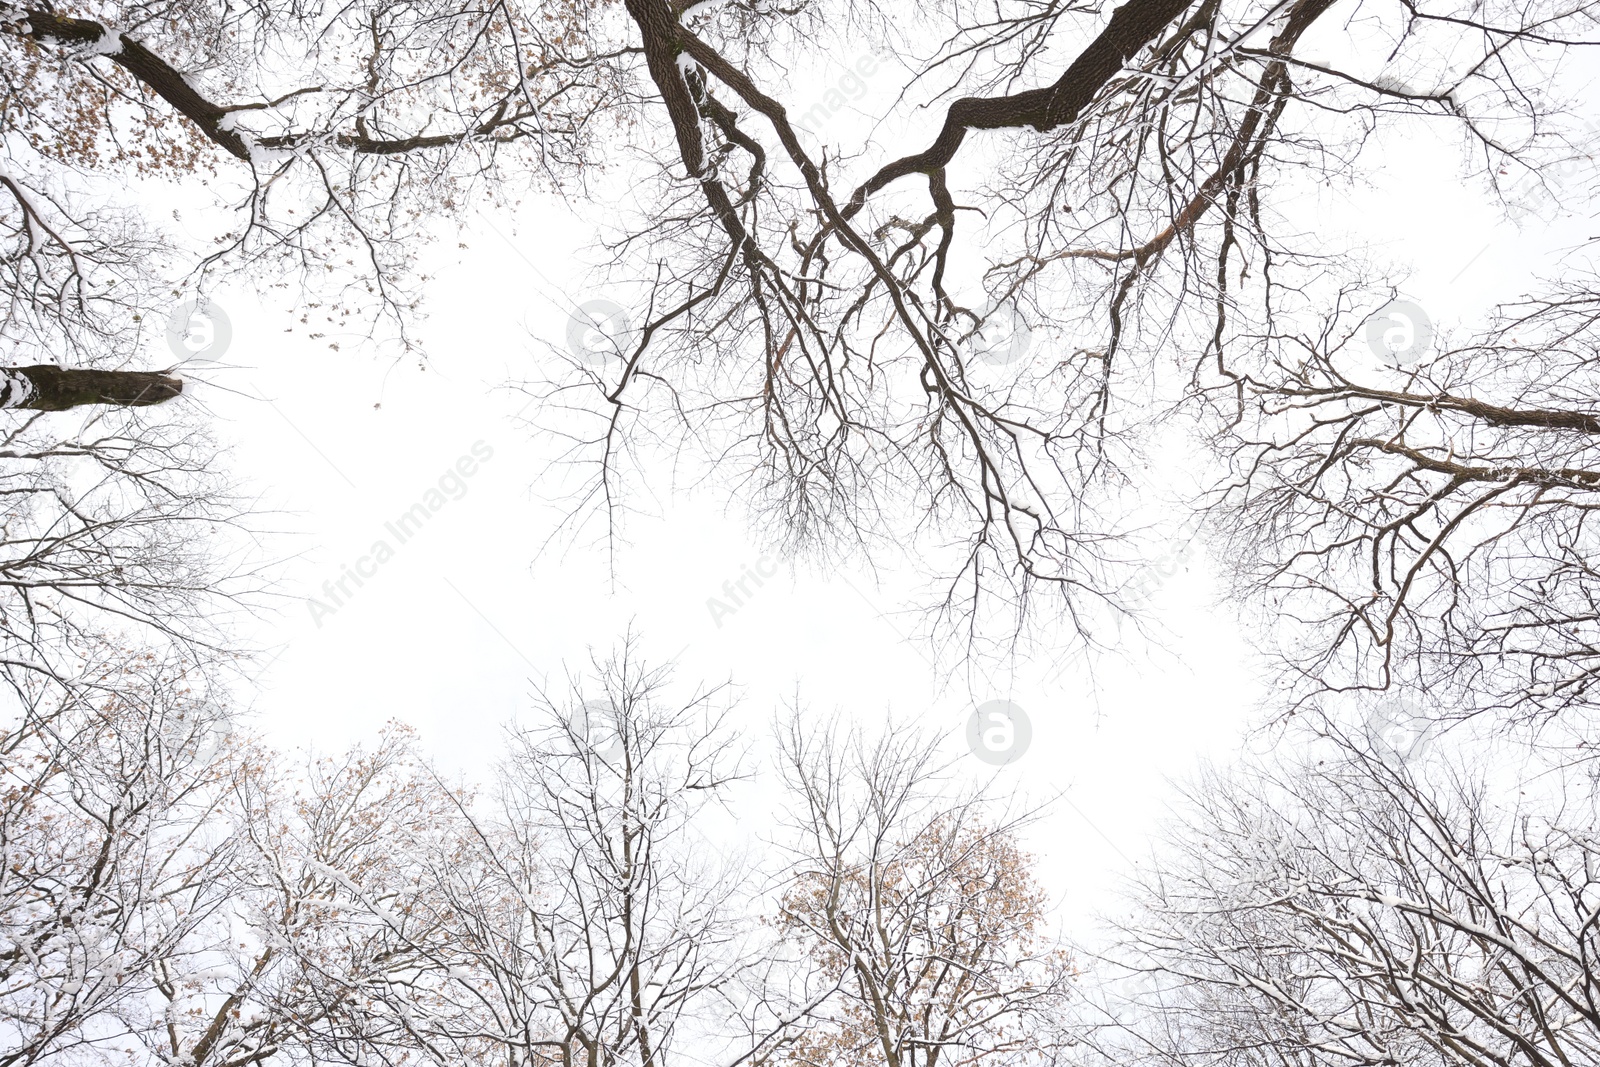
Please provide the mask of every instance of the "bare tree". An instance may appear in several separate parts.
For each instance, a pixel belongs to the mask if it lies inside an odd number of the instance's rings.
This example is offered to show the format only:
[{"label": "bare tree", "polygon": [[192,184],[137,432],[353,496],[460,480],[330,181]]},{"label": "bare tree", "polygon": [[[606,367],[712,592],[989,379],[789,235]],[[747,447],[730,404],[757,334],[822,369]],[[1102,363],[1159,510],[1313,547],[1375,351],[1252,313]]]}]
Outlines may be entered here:
[{"label": "bare tree", "polygon": [[1600,420],[1594,397],[1600,388],[1600,299],[1593,277],[1577,276],[1544,297],[1505,307],[1490,328],[1460,344],[1441,343],[1438,355],[1386,372],[1370,365],[1354,295],[1345,298],[1322,330],[1272,338],[1281,353],[1273,364],[1238,376],[1239,387],[1252,396],[1244,417],[1218,438],[1233,457],[1236,478],[1221,499],[1229,532],[1224,557],[1237,561],[1240,585],[1267,591],[1279,634],[1286,690],[1298,700],[1333,687],[1421,687],[1458,716],[1488,711],[1509,718],[1549,717],[1565,709],[1592,710],[1600,637],[1591,517],[1600,484],[1595,448]]},{"label": "bare tree", "polygon": [[[614,243],[614,278],[644,285],[637,336],[622,359],[544,384],[541,425],[569,433],[558,413],[584,409],[600,421],[569,432],[597,473],[585,500],[613,529],[625,514],[631,462],[693,446],[736,478],[755,518],[790,550],[912,545],[931,572],[944,576],[943,617],[974,636],[1001,622],[1013,633],[1044,601],[1063,606],[1081,643],[1101,643],[1097,612],[1128,580],[1127,506],[1149,419],[1195,384],[1259,401],[1235,381],[1287,316],[1317,315],[1295,301],[1332,270],[1321,248],[1279,221],[1300,174],[1319,181],[1358,166],[1372,130],[1433,123],[1456,133],[1485,186],[1541,173],[1577,152],[1555,64],[1588,33],[1594,10],[1584,1],[1434,5],[1361,0],[1359,16],[1334,15],[1333,0],[932,5],[908,19],[865,0],[699,5],[660,0],[486,8],[364,0],[353,6],[94,5],[80,12],[7,8],[6,182],[14,333],[27,348],[122,364],[158,318],[171,282],[234,268],[309,284],[307,322],[385,315],[401,333],[420,283],[408,266],[437,221],[533,184],[585,191],[605,167],[638,210],[596,204],[609,220],[633,218]],[[939,116],[938,132],[901,148],[809,128],[786,75],[794,57],[821,59],[852,41],[889,45],[902,108]],[[213,202],[236,208],[237,222],[211,249],[169,250],[153,224],[83,175],[193,178],[214,166]],[[1005,323],[1050,337],[1023,366],[993,366]]]},{"label": "bare tree", "polygon": [[36,413],[0,432],[0,493],[5,501],[0,523],[0,667],[12,685],[26,687],[34,675],[71,688],[85,678],[109,642],[152,651],[165,648],[196,671],[226,664],[231,654],[226,622],[235,597],[257,588],[240,526],[241,506],[215,468],[217,451],[188,418],[148,421],[137,412],[103,409],[88,415]]},{"label": "bare tree", "polygon": [[182,666],[115,649],[120,654],[83,685],[67,691],[34,679],[40,698],[0,732],[0,997],[0,1062],[8,1066],[66,1059],[71,1062],[123,1061],[162,1017],[149,1014],[156,976],[227,905],[240,848],[216,819],[228,791],[229,760],[216,758],[218,732],[227,730],[226,716]]},{"label": "bare tree", "polygon": [[429,962],[450,919],[427,874],[443,865],[462,862],[468,847],[456,797],[415,756],[409,731],[391,726],[369,747],[313,759],[298,768],[285,756],[257,748],[233,776],[226,825],[241,847],[233,870],[231,898],[183,948],[158,964],[163,1024],[146,1036],[153,1063],[179,1059],[203,1067],[234,1067],[265,1062],[340,1060],[348,1062],[425,1059],[409,1028],[386,1010],[398,991],[411,1015],[425,1014],[435,1002],[429,991]]},{"label": "bare tree", "polygon": [[1086,1061],[1134,1064],[1400,1064],[1499,1067],[1587,1063],[1600,1054],[1595,925],[1597,792],[1592,767],[1541,759],[1508,768],[1488,755],[1504,748],[1499,738],[1404,761],[1324,722],[1328,733],[1301,758],[1209,773],[1187,790],[1185,809],[1136,883],[1135,908],[1100,975],[1141,977],[1116,1021],[1092,1036]]},{"label": "bare tree", "polygon": [[[486,808],[461,806],[471,846],[458,861],[428,854],[425,861],[445,926],[426,952],[427,982],[388,991],[389,1008],[436,1063],[483,1056],[518,1065],[598,1067],[627,1063],[658,1067],[679,1057],[686,1040],[730,1041],[725,1020],[709,1015],[720,988],[740,966],[738,888],[741,872],[698,836],[703,813],[739,775],[719,689],[699,691],[681,703],[671,699],[666,671],[644,667],[631,640],[564,696],[539,695],[540,726],[514,726]],[[417,990],[426,984],[436,999],[418,1001]]]},{"label": "bare tree", "polygon": [[[500,193],[513,172],[551,184],[570,177],[622,88],[618,66],[590,47],[609,19],[607,10],[580,4],[400,5],[378,0],[353,6],[263,5],[226,9],[191,3],[91,4],[69,13],[45,6],[8,6],[3,10],[6,106],[0,128],[8,158],[1,173],[10,307],[4,331],[15,344],[63,360],[126,361],[139,355],[129,345],[160,338],[175,281],[266,263],[291,272],[308,291],[307,310],[332,323],[384,313],[401,329],[416,283],[404,271],[433,218]],[[137,200],[108,197],[97,174],[134,182],[175,178],[219,208],[234,207],[238,222],[209,247],[194,248],[155,227]]]},{"label": "bare tree", "polygon": [[916,1067],[1050,1061],[1060,1040],[1059,1015],[1069,992],[1074,967],[1046,927],[1049,900],[1016,836],[1018,826],[980,793],[953,793],[950,768],[938,755],[938,739],[904,726],[888,726],[878,736],[805,723],[798,714],[784,731],[781,758],[787,786],[786,816],[795,823],[791,873],[781,898],[778,928],[814,972],[802,987],[805,1011],[784,1036],[778,1060],[810,1067]]},{"label": "bare tree", "polygon": [[[581,177],[575,170],[624,90],[614,57],[594,52],[591,24],[615,21],[584,3],[400,6],[384,0],[356,5],[272,4],[229,9],[178,0],[151,4],[90,3],[65,12],[48,4],[0,6],[0,283],[6,296],[0,343],[36,364],[8,370],[0,405],[51,410],[87,404],[159,403],[182,390],[173,368],[145,370],[170,344],[171,319],[183,288],[205,288],[235,269],[274,286],[289,278],[305,295],[301,318],[315,341],[336,328],[382,320],[410,347],[407,324],[419,281],[408,269],[435,219],[483,201],[510,199],[506,183],[553,187]],[[236,223],[199,242],[152,216],[143,189],[175,180],[189,199],[182,212],[231,211]]]},{"label": "bare tree", "polygon": [[449,979],[431,968],[454,919],[431,874],[468,860],[471,842],[461,803],[415,756],[408,731],[391,728],[369,749],[296,763],[240,735],[225,710],[190,687],[195,679],[147,656],[126,657],[93,701],[69,690],[76,704],[45,703],[4,735],[6,776],[0,798],[0,1064],[111,1062],[236,1067],[273,1062],[428,1062],[429,1046],[418,1044],[411,1021],[446,1002],[431,987]]},{"label": "bare tree", "polygon": [[[947,582],[943,618],[977,635],[998,620],[1016,625],[1041,594],[1059,593],[1082,642],[1097,644],[1094,607],[1126,581],[1121,511],[1145,424],[1190,383],[1235,375],[1234,361],[1328,263],[1300,238],[1274,232],[1277,186],[1344,168],[1376,124],[1448,122],[1489,172],[1542,164],[1559,101],[1527,94],[1554,56],[1588,32],[1589,9],[1579,4],[1505,9],[1362,5],[1390,65],[1379,76],[1359,62],[1368,37],[1326,0],[1267,5],[1132,0],[1119,7],[940,5],[905,21],[870,3],[806,4],[791,12],[738,3],[682,10],[662,0],[628,2],[675,152],[655,178],[664,209],[629,231],[618,252],[644,249],[672,270],[633,269],[651,295],[635,344],[602,373],[551,382],[541,395],[575,401],[579,390],[600,390],[595,430],[572,430],[597,466],[591,505],[615,522],[626,483],[658,442],[678,452],[698,441],[736,477],[756,518],[790,549],[910,543]],[[943,117],[936,136],[901,148],[885,145],[887,122],[860,146],[799,127],[804,103],[784,88],[780,60],[808,34],[846,56],[850,40],[894,40],[907,76],[899,103]],[[996,369],[995,332],[1010,323],[1071,336],[1019,367]],[[1349,63],[1302,55],[1306,40],[1344,35]]]}]

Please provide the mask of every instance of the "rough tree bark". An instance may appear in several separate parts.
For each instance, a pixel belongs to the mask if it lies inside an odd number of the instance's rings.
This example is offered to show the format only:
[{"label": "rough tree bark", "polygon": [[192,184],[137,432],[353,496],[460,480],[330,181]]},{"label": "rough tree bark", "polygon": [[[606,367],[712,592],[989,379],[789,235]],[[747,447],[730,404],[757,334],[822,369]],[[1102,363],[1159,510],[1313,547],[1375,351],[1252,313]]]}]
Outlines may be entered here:
[{"label": "rough tree bark", "polygon": [[109,371],[86,369],[63,369],[48,364],[0,369],[0,408],[45,411],[59,411],[81,406],[104,404],[123,406],[144,406],[162,403],[179,395],[183,388],[182,380],[159,372]]}]

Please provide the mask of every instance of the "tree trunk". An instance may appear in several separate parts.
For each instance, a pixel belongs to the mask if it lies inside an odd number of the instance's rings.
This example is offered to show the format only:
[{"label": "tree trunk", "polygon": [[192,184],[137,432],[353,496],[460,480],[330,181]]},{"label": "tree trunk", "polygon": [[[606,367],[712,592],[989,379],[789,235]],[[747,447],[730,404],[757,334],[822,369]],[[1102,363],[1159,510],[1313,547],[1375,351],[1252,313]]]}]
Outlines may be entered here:
[{"label": "tree trunk", "polygon": [[159,372],[107,371],[84,369],[63,369],[48,364],[24,367],[0,368],[0,408],[46,411],[59,411],[85,405],[108,404],[123,406],[144,406],[164,402],[180,394],[183,388],[182,380]]}]

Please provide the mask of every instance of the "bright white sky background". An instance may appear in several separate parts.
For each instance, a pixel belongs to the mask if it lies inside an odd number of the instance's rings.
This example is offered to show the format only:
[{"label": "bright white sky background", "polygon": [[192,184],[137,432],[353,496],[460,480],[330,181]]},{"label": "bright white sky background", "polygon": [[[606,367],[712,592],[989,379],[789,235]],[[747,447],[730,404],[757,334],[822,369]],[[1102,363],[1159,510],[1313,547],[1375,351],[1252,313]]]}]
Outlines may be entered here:
[{"label": "bright white sky background", "polygon": [[[785,567],[719,629],[705,603],[763,553],[715,484],[659,501],[660,519],[634,518],[612,587],[603,546],[587,540],[544,547],[558,514],[535,483],[553,453],[510,419],[529,399],[505,389],[563,342],[570,308],[609,291],[593,280],[595,226],[553,198],[527,198],[517,218],[479,217],[462,250],[451,241],[426,252],[426,319],[417,327],[429,368],[363,349],[353,337],[308,341],[287,293],[275,301],[232,289],[215,294],[234,325],[225,365],[185,396],[214,414],[217,433],[232,449],[232,471],[266,512],[264,552],[285,558],[276,613],[251,620],[253,641],[279,653],[258,677],[254,724],[279,745],[336,748],[370,735],[391,717],[413,724],[441,764],[475,774],[496,757],[499,724],[527,707],[533,680],[560,688],[562,669],[614,644],[633,620],[652,660],[678,657],[681,683],[731,679],[743,687],[742,715],[758,736],[797,687],[809,708],[871,720],[893,715],[924,719],[958,745],[974,704],[1009,697],[1030,714],[1035,736],[1026,757],[1000,773],[1036,795],[1065,794],[1032,838],[1068,920],[1111,905],[1116,878],[1141,851],[1170,794],[1168,779],[1185,777],[1201,758],[1228,759],[1260,716],[1259,665],[1225,605],[1215,605],[1206,559],[1197,556],[1158,593],[1154,605],[1170,632],[1164,652],[1129,643],[1126,658],[1088,665],[1041,652],[980,676],[937,673],[897,613],[911,606],[890,575],[880,588],[865,565],[822,574]],[[1413,270],[1401,293],[1424,306],[1440,329],[1474,326],[1494,303],[1516,298],[1568,248],[1590,236],[1591,222],[1539,201],[1541,214],[1510,223],[1481,186],[1462,187],[1456,144],[1395,135],[1367,147],[1371,188],[1324,187],[1301,198],[1297,224],[1326,235],[1330,252],[1353,246]],[[451,501],[319,629],[304,601],[386,535],[385,529],[481,439],[494,449],[459,500]],[[881,132],[893,148],[922,143],[931,117],[909,129]]]}]

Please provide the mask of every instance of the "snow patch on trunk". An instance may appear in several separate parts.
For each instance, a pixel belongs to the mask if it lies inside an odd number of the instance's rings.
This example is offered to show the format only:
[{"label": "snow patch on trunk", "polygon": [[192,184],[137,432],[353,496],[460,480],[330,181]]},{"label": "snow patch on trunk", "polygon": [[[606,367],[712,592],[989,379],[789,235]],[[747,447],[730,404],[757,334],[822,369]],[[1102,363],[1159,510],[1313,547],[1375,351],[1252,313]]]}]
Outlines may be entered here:
[{"label": "snow patch on trunk", "polygon": [[8,409],[20,407],[36,394],[37,390],[33,382],[25,375],[12,370],[0,370],[0,409]]}]

